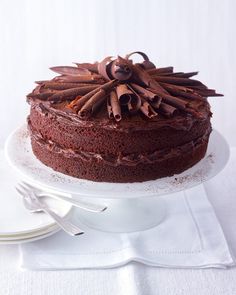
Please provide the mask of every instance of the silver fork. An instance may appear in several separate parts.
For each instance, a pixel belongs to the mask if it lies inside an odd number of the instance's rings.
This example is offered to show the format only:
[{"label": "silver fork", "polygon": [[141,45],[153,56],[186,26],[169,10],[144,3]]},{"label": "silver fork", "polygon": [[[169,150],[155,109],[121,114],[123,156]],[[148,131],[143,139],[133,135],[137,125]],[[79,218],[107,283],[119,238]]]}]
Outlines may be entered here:
[{"label": "silver fork", "polygon": [[16,189],[23,197],[24,206],[31,212],[39,212],[43,211],[52,217],[57,224],[67,233],[73,236],[75,236],[80,235],[84,233],[81,229],[67,220],[64,219],[57,214],[47,206],[47,204],[39,199],[34,191],[30,189],[26,189],[25,187],[20,184],[19,183],[17,187],[16,185]]},{"label": "silver fork", "polygon": [[75,200],[76,199],[71,198],[61,195],[59,195],[55,193],[47,193],[23,181],[19,184],[27,189],[35,190],[33,191],[36,192],[38,197],[44,196],[45,197],[50,197],[67,202],[77,207],[85,210],[88,211],[97,213],[105,211],[108,208],[104,205],[96,204],[92,204],[87,202]]}]

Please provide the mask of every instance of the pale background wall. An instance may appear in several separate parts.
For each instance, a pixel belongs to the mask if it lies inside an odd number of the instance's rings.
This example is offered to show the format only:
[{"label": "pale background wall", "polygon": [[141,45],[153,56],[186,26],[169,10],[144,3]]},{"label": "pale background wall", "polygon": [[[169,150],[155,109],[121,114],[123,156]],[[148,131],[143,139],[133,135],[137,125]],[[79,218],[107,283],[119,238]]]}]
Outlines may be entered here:
[{"label": "pale background wall", "polygon": [[145,51],[157,65],[164,66],[174,65],[177,70],[193,71],[200,70],[199,78],[209,86],[225,94],[225,98],[211,98],[214,115],[213,124],[218,130],[222,131],[232,145],[236,145],[236,136],[234,136],[234,126],[236,122],[235,70],[236,64],[236,1],[232,0],[112,0],[19,0],[0,0],[0,147],[10,131],[24,122],[29,107],[25,102],[25,95],[33,88],[33,81],[51,77],[48,66],[68,64],[74,61],[91,61],[98,60],[107,55],[124,54],[136,50]]}]

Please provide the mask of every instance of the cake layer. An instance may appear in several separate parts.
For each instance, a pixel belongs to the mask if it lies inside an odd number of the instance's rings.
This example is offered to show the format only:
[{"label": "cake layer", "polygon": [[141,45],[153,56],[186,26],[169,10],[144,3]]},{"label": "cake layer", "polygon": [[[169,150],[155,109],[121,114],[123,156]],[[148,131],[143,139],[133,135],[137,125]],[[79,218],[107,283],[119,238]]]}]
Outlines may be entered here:
[{"label": "cake layer", "polygon": [[163,119],[159,117],[158,120],[151,120],[147,121],[137,116],[125,119],[119,124],[119,129],[115,124],[115,127],[109,119],[101,119],[82,122],[78,120],[72,120],[73,116],[52,108],[48,108],[41,104],[32,105],[29,121],[35,131],[40,134],[47,140],[51,140],[66,149],[72,149],[76,151],[83,150],[84,152],[113,154],[152,153],[157,150],[170,148],[182,145],[203,136],[210,125],[210,117],[209,106],[207,101],[198,105],[204,115],[203,119],[198,119],[191,116],[185,116],[182,114],[169,119],[165,118]]},{"label": "cake layer", "polygon": [[90,152],[85,152],[81,150],[76,152],[70,149],[65,149],[56,143],[43,139],[41,135],[36,133],[31,128],[31,141],[33,150],[37,158],[47,165],[55,170],[75,177],[87,179],[95,181],[101,181],[101,179],[106,182],[134,182],[150,180],[179,173],[189,168],[199,161],[205,154],[210,132],[209,128],[203,136],[175,148],[157,150],[152,153],[148,153],[124,155],[109,155]]}]

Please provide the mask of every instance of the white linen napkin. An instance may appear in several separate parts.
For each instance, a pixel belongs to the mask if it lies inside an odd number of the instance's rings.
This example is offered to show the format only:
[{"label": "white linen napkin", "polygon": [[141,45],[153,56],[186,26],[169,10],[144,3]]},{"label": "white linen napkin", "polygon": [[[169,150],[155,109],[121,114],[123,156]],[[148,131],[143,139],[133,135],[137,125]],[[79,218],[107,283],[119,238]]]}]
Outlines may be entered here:
[{"label": "white linen napkin", "polygon": [[88,268],[105,268],[114,267],[128,263],[130,261],[137,261],[149,265],[162,267],[183,268],[203,268],[212,267],[225,268],[234,264],[226,241],[223,232],[212,207],[207,198],[203,185],[172,195],[164,196],[168,207],[168,213],[164,221],[156,227],[145,231],[129,233],[108,233],[88,228],[79,221],[74,213],[74,219],[85,231],[84,235],[76,237],[71,237],[61,231],[53,236],[39,241],[21,245],[20,250],[21,256],[20,263],[21,269],[40,270],[58,270]]}]

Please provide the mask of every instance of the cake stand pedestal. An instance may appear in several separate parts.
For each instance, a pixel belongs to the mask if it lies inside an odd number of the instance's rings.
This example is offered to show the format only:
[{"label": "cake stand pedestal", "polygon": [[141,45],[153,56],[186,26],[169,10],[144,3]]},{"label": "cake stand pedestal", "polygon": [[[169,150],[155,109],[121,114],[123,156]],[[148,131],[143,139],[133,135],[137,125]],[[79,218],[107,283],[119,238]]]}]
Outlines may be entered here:
[{"label": "cake stand pedestal", "polygon": [[87,202],[92,202],[107,205],[107,210],[100,213],[93,213],[79,209],[76,211],[81,221],[93,228],[105,231],[114,232],[128,232],[144,230],[155,226],[159,224],[164,220],[167,209],[165,205],[165,195],[180,192],[201,184],[218,174],[225,166],[229,158],[229,146],[221,134],[215,130],[211,134],[206,155],[202,160],[191,168],[180,174],[151,181],[136,183],[99,183],[91,181],[74,178],[55,171],[41,163],[34,155],[31,148],[30,137],[25,124],[12,133],[8,138],[5,148],[6,157],[11,165],[15,168],[21,179],[39,188],[49,192],[58,192],[64,195],[83,200]]},{"label": "cake stand pedestal", "polygon": [[77,214],[82,223],[92,228],[99,230],[110,232],[129,232],[140,231],[148,229],[156,226],[161,223],[165,219],[167,207],[166,209],[165,201],[163,197],[151,197],[147,198],[117,199],[107,199],[95,200],[96,203],[103,204],[107,205],[107,210],[101,213],[94,213],[79,209]]}]

